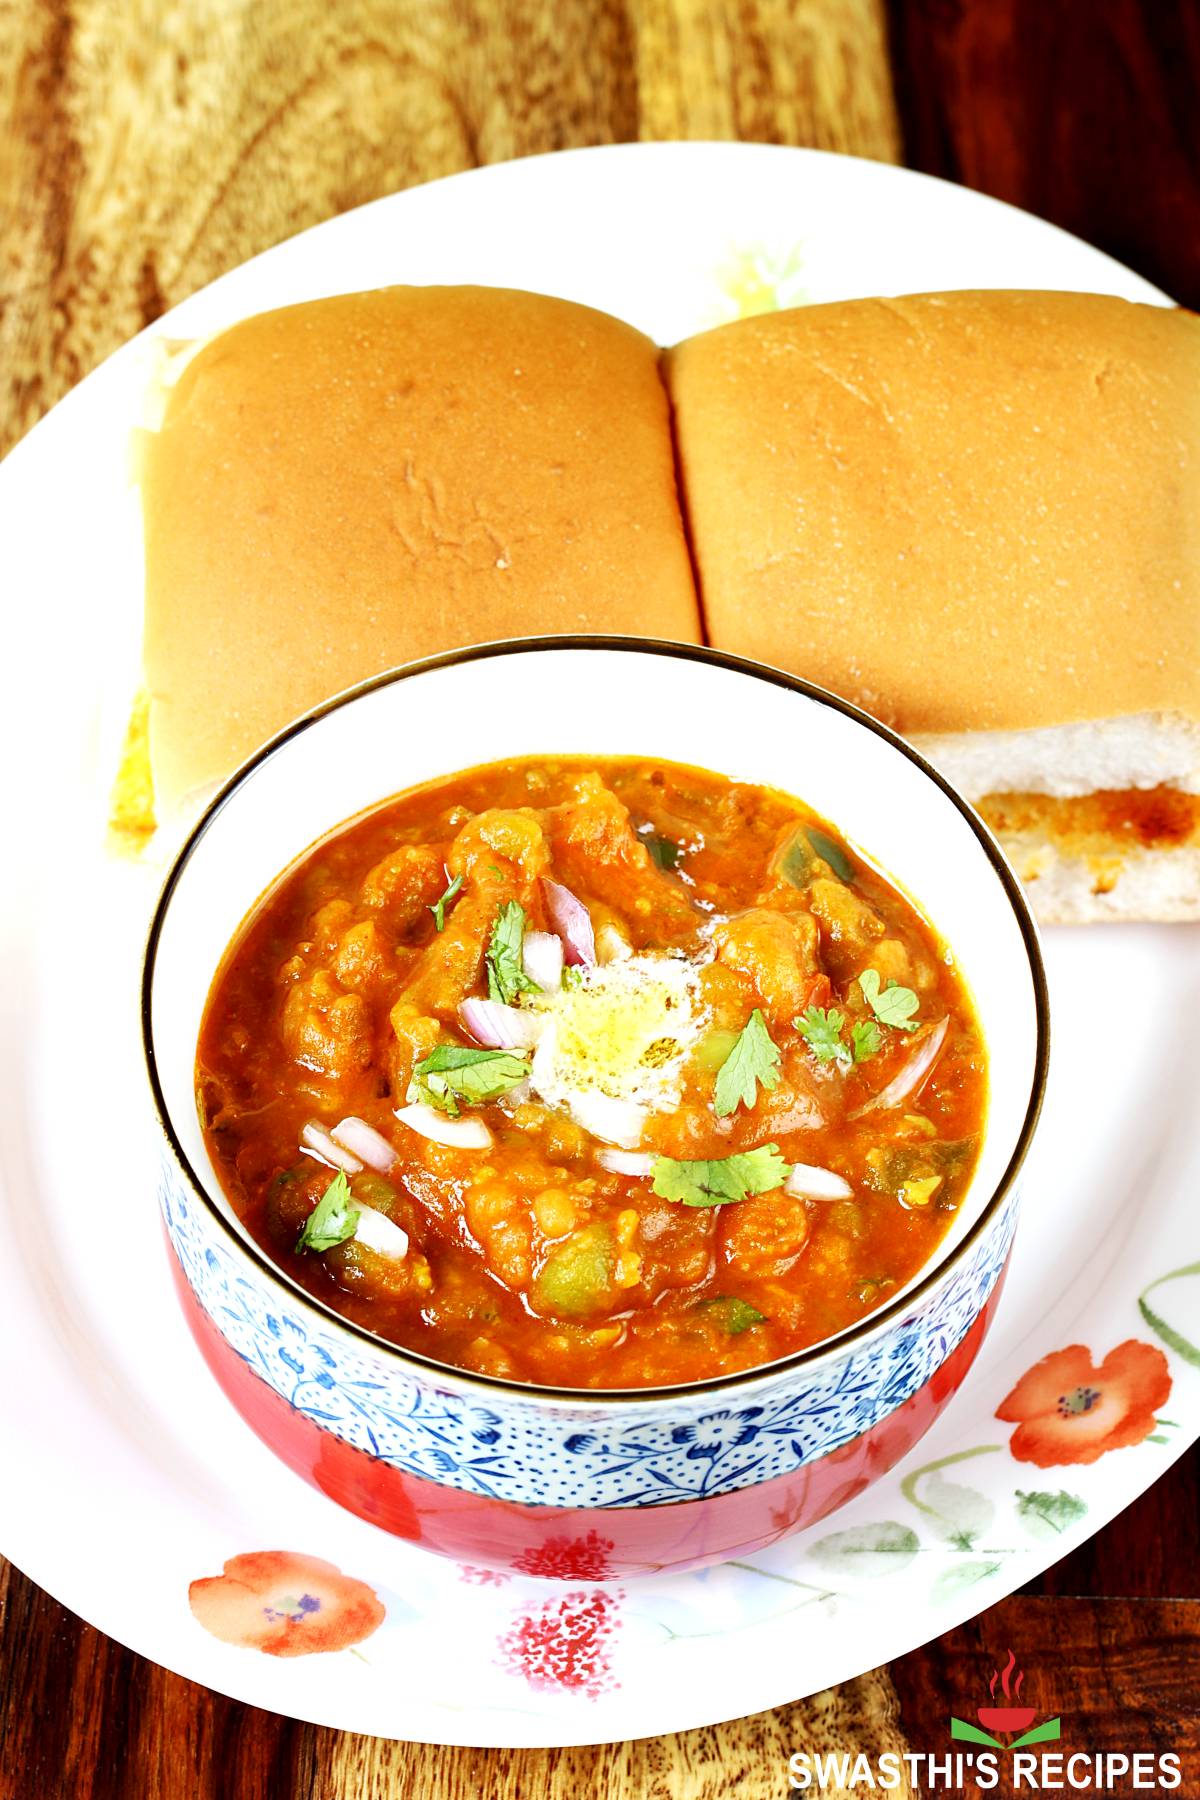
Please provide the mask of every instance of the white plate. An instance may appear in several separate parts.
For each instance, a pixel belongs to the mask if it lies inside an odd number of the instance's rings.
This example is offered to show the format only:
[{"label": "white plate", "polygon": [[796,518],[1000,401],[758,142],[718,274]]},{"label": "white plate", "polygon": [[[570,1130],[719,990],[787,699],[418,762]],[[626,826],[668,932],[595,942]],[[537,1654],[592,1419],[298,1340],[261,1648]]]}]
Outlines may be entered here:
[{"label": "white plate", "polygon": [[[0,468],[8,675],[2,718],[8,849],[0,922],[1,1440],[0,1549],[53,1595],[112,1636],[171,1669],[249,1703],[338,1728],[428,1741],[517,1746],[621,1740],[714,1722],[788,1701],[903,1653],[1015,1589],[1130,1502],[1200,1433],[1200,1275],[1149,1286],[1200,1258],[1200,1140],[1194,1122],[1200,1010],[1200,939],[1189,928],[1099,929],[1048,934],[1056,1039],[1050,1096],[1028,1176],[1014,1262],[996,1326],[962,1392],[906,1463],[826,1523],[742,1565],[606,1589],[477,1576],[356,1521],[286,1472],[240,1422],[211,1382],[174,1306],[157,1222],[135,1003],[142,931],[155,891],[153,872],[113,863],[103,851],[104,796],[138,658],[140,579],[136,512],[125,482],[125,451],[155,337],[199,334],[254,310],[334,291],[401,281],[484,282],[540,289],[608,308],[668,342],[774,293],[784,302],[967,286],[1059,287],[1163,299],[1137,277],[1063,233],[997,203],[907,172],[821,154],[756,146],[662,145],[590,150],[487,169],[378,202],[300,236],[215,282],[81,383]],[[189,1583],[258,1550],[315,1554],[375,1588],[385,1621],[358,1646],[282,1659],[213,1638],[189,1610]],[[1122,1354],[1100,1379],[1109,1424],[1140,1441],[1083,1463],[1041,1468],[1013,1454],[1047,1431],[997,1421],[994,1410],[1032,1363],[1075,1344],[1097,1362],[1131,1338],[1153,1348]],[[296,1630],[314,1645],[340,1618],[329,1594]],[[1137,1414],[1138,1381],[1171,1385],[1169,1402]],[[1048,1376],[1072,1394],[1088,1381],[1063,1363]],[[272,1598],[304,1576],[281,1560]]]}]

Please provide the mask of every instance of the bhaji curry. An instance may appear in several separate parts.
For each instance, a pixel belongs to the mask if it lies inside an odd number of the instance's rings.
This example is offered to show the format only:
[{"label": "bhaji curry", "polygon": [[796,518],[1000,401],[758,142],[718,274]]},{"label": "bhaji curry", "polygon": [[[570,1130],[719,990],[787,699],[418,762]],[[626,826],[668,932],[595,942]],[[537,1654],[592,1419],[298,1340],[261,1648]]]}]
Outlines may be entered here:
[{"label": "bhaji curry", "polygon": [[357,1325],[443,1363],[528,1384],[621,1389],[691,1382],[757,1366],[825,1340],[872,1312],[929,1261],[962,1199],[978,1153],[987,1073],[979,1026],[950,952],[907,897],[797,798],[690,767],[641,760],[538,757],[462,773],[391,800],[309,851],[262,901],[235,939],[210,995],[198,1047],[197,1098],[210,1157],[233,1206],[259,1244],[298,1283]]}]

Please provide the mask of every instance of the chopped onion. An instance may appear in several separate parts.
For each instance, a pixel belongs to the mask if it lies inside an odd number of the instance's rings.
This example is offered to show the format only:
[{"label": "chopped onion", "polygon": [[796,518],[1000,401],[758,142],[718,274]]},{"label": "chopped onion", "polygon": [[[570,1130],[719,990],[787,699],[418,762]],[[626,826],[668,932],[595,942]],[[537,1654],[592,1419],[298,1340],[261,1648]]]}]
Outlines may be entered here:
[{"label": "chopped onion", "polygon": [[644,1178],[650,1176],[654,1159],[649,1153],[611,1149],[605,1149],[597,1153],[597,1160],[602,1167],[611,1172],[634,1178]]},{"label": "chopped onion", "polygon": [[564,959],[563,941],[554,933],[526,931],[523,941],[522,956],[524,973],[544,992],[555,993],[561,988]]},{"label": "chopped onion", "polygon": [[784,1185],[785,1191],[794,1196],[829,1201],[852,1197],[854,1190],[844,1179],[832,1171],[820,1167],[803,1164],[793,1164]]},{"label": "chopped onion", "polygon": [[567,1104],[571,1117],[588,1132],[605,1143],[631,1150],[640,1142],[648,1109],[633,1102],[619,1100],[597,1092],[573,1094]]},{"label": "chopped onion", "polygon": [[362,1163],[386,1175],[397,1158],[397,1152],[385,1138],[365,1121],[354,1116],[348,1116],[331,1129],[330,1135],[341,1148],[360,1158]]},{"label": "chopped onion", "polygon": [[302,1127],[300,1143],[301,1152],[330,1167],[351,1175],[362,1170],[363,1164],[359,1158],[335,1142],[330,1133],[318,1121],[310,1120]]},{"label": "chopped onion", "polygon": [[890,1109],[900,1104],[918,1089],[934,1065],[943,1046],[948,1030],[949,1018],[943,1018],[931,1027],[915,1046],[911,1055],[889,1084],[850,1117],[856,1119],[877,1111]]},{"label": "chopped onion", "polygon": [[529,1102],[533,1096],[532,1083],[528,1078],[514,1085],[514,1086],[498,1097],[497,1103],[504,1110],[510,1113]]},{"label": "chopped onion", "polygon": [[399,1260],[406,1256],[409,1248],[409,1240],[407,1234],[384,1214],[369,1206],[361,1206],[356,1203],[359,1216],[354,1235],[355,1241],[363,1244],[366,1248],[386,1257]]},{"label": "chopped onion", "polygon": [[463,1025],[480,1044],[490,1048],[521,1049],[534,1047],[541,1035],[547,1021],[536,1013],[524,1011],[505,1003],[477,998],[469,998],[461,1003],[458,1012]]},{"label": "chopped onion", "polygon": [[563,942],[566,963],[573,966],[580,965],[593,966],[596,962],[595,939],[591,918],[584,904],[566,887],[547,878],[543,878],[542,883],[551,923]]},{"label": "chopped onion", "polygon": [[426,1104],[415,1103],[395,1109],[396,1118],[419,1135],[429,1140],[460,1148],[481,1149],[489,1148],[493,1141],[491,1131],[481,1119],[449,1116]]}]

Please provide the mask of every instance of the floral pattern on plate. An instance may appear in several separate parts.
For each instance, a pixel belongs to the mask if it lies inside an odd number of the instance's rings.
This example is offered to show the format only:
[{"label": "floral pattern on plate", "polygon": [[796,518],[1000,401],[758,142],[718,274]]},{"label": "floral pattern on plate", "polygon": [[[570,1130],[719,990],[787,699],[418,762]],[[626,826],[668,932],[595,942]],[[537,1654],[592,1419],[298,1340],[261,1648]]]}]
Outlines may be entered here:
[{"label": "floral pattern on plate", "polygon": [[319,1558],[295,1552],[267,1551],[241,1554],[226,1560],[221,1575],[197,1579],[190,1584],[188,1600],[197,1622],[222,1642],[283,1658],[339,1651],[361,1643],[382,1625],[386,1609],[369,1584],[343,1574],[335,1565]]},{"label": "floral pattern on plate", "polygon": [[1106,1451],[1138,1444],[1155,1432],[1160,1407],[1168,1400],[1172,1385],[1165,1354],[1153,1346],[1130,1339],[1109,1353],[1097,1368],[1087,1348],[1076,1345],[1048,1355],[1025,1374],[997,1409],[996,1418],[1018,1425],[1008,1445],[1014,1458],[1045,1468],[1096,1461]]}]

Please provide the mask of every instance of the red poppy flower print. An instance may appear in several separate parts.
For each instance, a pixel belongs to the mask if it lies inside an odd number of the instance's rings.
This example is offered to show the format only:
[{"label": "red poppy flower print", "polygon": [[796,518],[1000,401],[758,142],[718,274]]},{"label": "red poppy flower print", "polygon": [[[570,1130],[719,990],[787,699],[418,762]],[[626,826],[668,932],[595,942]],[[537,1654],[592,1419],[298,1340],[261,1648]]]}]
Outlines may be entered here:
[{"label": "red poppy flower print", "polygon": [[363,1641],[382,1624],[386,1610],[371,1587],[320,1558],[289,1552],[269,1551],[237,1555],[226,1562],[221,1575],[193,1581],[189,1588],[189,1603],[196,1620],[213,1635],[224,1642],[282,1658],[342,1650]]},{"label": "red poppy flower print", "polygon": [[613,1594],[601,1589],[567,1592],[518,1617],[498,1645],[500,1663],[509,1673],[520,1676],[536,1691],[577,1694],[593,1699],[617,1686],[611,1666],[610,1642],[619,1617],[619,1602]]},{"label": "red poppy flower print", "polygon": [[1165,1356],[1156,1347],[1131,1339],[1116,1348],[1096,1367],[1087,1348],[1075,1345],[1045,1357],[1021,1379],[997,1409],[997,1418],[1018,1425],[1009,1443],[1014,1458],[1043,1467],[1091,1463],[1110,1450],[1139,1444],[1154,1431],[1157,1412],[1168,1399],[1172,1384]]}]

